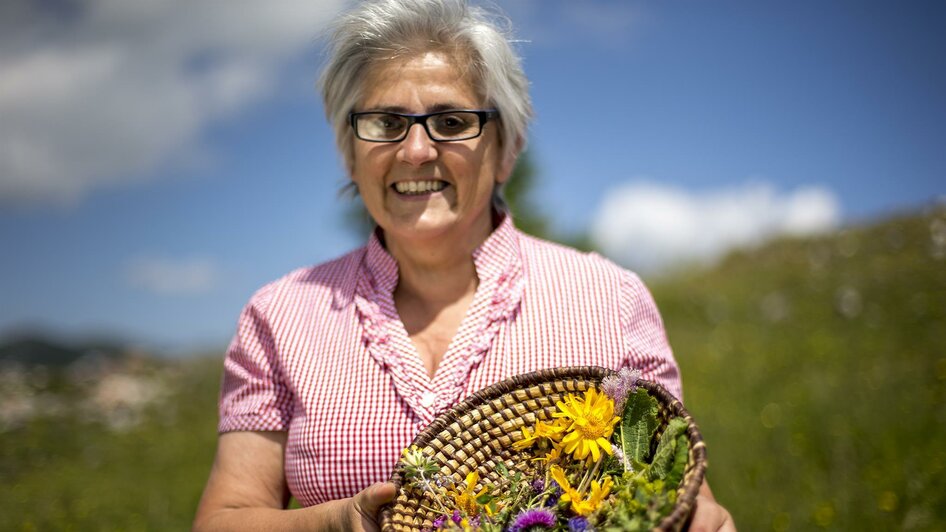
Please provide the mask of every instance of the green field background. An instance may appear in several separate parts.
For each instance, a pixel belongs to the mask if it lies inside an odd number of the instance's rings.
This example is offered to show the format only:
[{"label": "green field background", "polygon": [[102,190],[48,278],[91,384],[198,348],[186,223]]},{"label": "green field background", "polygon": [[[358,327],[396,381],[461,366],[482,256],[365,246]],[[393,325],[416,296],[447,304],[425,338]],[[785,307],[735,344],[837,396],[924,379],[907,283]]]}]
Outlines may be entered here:
[{"label": "green field background", "polygon": [[[715,268],[648,280],[662,313],[683,374],[686,404],[701,427],[708,445],[710,482],[718,499],[730,509],[740,530],[946,530],[946,298],[946,210],[932,208],[925,212],[852,227],[828,236],[802,240],[782,240],[731,255]],[[0,440],[0,530],[188,530],[213,457],[221,353],[209,353],[174,362],[135,357],[120,366],[126,380],[117,379],[109,389],[139,391],[150,399],[139,403],[102,394],[101,373],[27,367],[5,372],[0,388],[4,409]]]}]

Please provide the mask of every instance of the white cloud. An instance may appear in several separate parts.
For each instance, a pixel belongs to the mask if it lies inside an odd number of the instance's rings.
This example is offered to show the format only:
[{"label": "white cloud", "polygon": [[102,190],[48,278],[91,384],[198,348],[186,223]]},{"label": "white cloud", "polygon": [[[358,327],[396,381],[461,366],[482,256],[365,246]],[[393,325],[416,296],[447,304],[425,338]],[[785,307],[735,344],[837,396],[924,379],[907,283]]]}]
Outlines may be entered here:
[{"label": "white cloud", "polygon": [[138,257],[128,261],[125,266],[124,273],[126,281],[132,286],[163,296],[191,295],[209,292],[215,288],[222,276],[221,270],[217,263],[211,259],[199,257],[183,258],[155,257]]},{"label": "white cloud", "polygon": [[177,2],[130,2],[126,0],[94,0],[78,3],[51,3],[11,0],[0,7],[0,204],[32,202],[69,202],[77,200],[92,188],[150,176],[159,165],[202,158],[201,133],[210,123],[233,115],[271,92],[284,64],[313,46],[318,34],[344,1],[287,0],[264,2],[253,0]]},{"label": "white cloud", "polygon": [[603,252],[617,261],[642,273],[649,274],[695,262],[710,263],[734,248],[750,246],[779,235],[808,235],[837,227],[840,217],[838,201],[828,189],[814,186],[802,188],[779,196],[769,184],[752,183],[741,186],[699,193],[646,181],[635,181],[608,191],[591,229],[593,239]]}]

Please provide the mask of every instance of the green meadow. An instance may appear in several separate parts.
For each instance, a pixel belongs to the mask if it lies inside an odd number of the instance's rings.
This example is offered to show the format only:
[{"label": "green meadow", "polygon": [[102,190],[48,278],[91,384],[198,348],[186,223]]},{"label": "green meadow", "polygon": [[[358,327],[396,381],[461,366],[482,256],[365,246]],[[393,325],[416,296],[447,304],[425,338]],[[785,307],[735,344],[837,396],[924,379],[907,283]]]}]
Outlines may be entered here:
[{"label": "green meadow", "polygon": [[[858,225],[825,237],[781,240],[731,255],[712,269],[684,271],[648,281],[660,306],[683,374],[686,404],[701,427],[708,446],[710,482],[718,499],[730,509],[740,530],[946,530],[946,269],[946,208],[929,211]],[[173,361],[136,357],[51,367],[4,363],[0,390],[0,530],[188,530],[213,457],[220,353]]]}]

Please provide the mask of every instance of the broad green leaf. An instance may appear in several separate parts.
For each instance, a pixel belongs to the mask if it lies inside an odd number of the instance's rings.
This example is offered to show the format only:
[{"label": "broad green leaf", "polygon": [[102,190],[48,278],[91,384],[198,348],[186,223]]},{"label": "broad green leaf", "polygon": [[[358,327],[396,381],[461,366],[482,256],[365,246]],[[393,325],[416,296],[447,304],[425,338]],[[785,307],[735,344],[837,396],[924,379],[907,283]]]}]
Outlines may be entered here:
[{"label": "broad green leaf", "polygon": [[658,426],[657,416],[658,408],[657,401],[642,388],[638,388],[635,393],[631,394],[627,399],[622,416],[620,434],[621,447],[624,453],[636,467],[647,463],[649,457],[651,440]]},{"label": "broad green leaf", "polygon": [[680,484],[683,478],[689,457],[689,441],[685,432],[677,436],[675,453],[672,466],[666,477],[666,484],[670,487],[671,491],[676,489]]},{"label": "broad green leaf", "polygon": [[667,479],[670,472],[674,464],[678,439],[680,435],[685,433],[687,422],[682,418],[677,418],[671,419],[662,435],[655,452],[653,461],[649,469],[649,477],[651,480],[658,479]]}]

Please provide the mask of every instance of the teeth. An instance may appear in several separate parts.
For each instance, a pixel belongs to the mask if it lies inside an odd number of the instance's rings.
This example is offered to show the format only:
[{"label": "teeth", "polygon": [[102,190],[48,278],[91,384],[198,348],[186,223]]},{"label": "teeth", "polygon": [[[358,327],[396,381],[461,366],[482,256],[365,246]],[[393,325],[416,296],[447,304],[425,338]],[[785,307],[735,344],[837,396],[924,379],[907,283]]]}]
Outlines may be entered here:
[{"label": "teeth", "polygon": [[443,181],[435,180],[427,180],[423,181],[414,181],[400,182],[396,183],[394,187],[397,192],[403,194],[421,194],[429,192],[434,192],[442,190],[446,185]]}]

